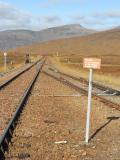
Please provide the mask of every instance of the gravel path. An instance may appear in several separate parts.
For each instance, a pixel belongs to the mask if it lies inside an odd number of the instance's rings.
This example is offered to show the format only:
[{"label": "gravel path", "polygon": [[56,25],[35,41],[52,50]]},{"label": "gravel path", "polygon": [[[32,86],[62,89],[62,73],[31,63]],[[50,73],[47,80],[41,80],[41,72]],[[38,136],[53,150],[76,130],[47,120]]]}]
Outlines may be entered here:
[{"label": "gravel path", "polygon": [[[78,94],[75,90],[71,89],[50,77],[44,74],[41,74],[38,79],[34,87],[31,95],[25,107],[17,126],[13,136],[12,143],[10,146],[9,151],[6,155],[6,160],[16,160],[20,159],[29,160],[88,160],[120,160],[120,112],[114,109],[109,108],[98,101],[94,100],[92,105],[91,120],[91,126],[90,135],[93,136],[88,146],[84,145],[85,124],[86,118],[86,110],[87,98],[82,95],[78,97],[72,96]],[[61,143],[63,144],[56,144]]]}]

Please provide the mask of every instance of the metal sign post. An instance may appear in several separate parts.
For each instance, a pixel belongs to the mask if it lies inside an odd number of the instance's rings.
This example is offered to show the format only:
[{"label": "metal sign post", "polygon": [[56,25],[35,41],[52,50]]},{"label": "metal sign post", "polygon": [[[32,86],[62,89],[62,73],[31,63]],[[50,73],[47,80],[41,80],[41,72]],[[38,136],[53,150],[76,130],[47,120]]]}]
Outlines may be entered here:
[{"label": "metal sign post", "polygon": [[92,79],[93,69],[100,69],[101,63],[101,59],[93,58],[85,58],[83,63],[83,67],[86,68],[88,68],[90,72],[89,73],[89,81],[88,94],[88,98],[87,111],[86,126],[85,141],[86,144],[88,144],[89,140],[90,124],[90,120],[91,106],[92,89]]},{"label": "metal sign post", "polygon": [[86,126],[86,132],[85,139],[85,143],[88,143],[89,139],[89,135],[90,125],[90,117],[91,107],[91,103],[92,89],[92,75],[93,69],[90,69],[89,76],[89,83],[88,96],[88,100],[87,109],[87,113]]},{"label": "metal sign post", "polygon": [[7,70],[7,53],[5,51],[4,56],[4,72],[8,71]]}]

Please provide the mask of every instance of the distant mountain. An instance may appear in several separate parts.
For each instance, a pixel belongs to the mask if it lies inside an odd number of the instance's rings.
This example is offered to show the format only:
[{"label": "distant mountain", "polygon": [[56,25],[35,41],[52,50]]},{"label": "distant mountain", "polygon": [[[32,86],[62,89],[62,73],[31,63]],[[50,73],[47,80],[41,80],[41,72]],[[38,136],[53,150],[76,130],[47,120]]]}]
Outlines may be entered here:
[{"label": "distant mountain", "polygon": [[13,48],[14,48],[28,44],[31,44],[37,42],[42,42],[52,40],[64,38],[68,38],[73,37],[82,36],[90,34],[97,32],[96,31],[88,29],[85,28],[78,24],[70,24],[72,25],[67,25],[56,27],[46,29],[39,31],[21,30],[13,30],[1,31],[0,34],[0,50],[7,50]]},{"label": "distant mountain", "polygon": [[[103,69],[107,68],[108,71],[112,73],[113,71],[114,73],[114,66],[112,70],[112,66],[115,64],[118,70],[117,74],[120,70],[120,29],[112,29],[112,30],[97,32],[97,33],[85,36],[69,38],[66,39],[66,38],[42,43],[36,43],[17,48],[12,50],[15,54],[16,53],[24,54],[25,52],[26,51],[32,55],[36,54],[47,55],[55,55],[58,53],[60,60],[64,62],[64,58],[69,58],[69,61],[73,62],[82,63],[84,57],[96,57],[101,58],[102,62],[101,74],[103,70],[104,70],[106,74],[106,71]],[[103,65],[108,64],[106,67]],[[110,70],[109,71],[109,66],[111,66]],[[60,58],[61,55],[62,58]]]}]

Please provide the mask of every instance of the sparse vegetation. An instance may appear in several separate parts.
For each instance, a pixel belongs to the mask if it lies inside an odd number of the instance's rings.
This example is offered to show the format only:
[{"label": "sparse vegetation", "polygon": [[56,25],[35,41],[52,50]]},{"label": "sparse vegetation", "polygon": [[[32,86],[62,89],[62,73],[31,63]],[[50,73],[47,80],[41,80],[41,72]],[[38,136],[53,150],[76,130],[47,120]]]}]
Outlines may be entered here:
[{"label": "sparse vegetation", "polygon": [[[33,59],[39,56],[40,55],[48,56],[52,57],[50,59],[56,66],[65,71],[78,76],[88,77],[88,71],[83,69],[82,65],[83,59],[83,58],[88,57],[98,57],[102,59],[102,66],[101,70],[97,71],[99,70],[94,71],[94,78],[96,81],[100,81],[103,83],[118,87],[120,86],[120,73],[119,75],[120,67],[120,29],[118,28],[119,29],[115,29],[108,31],[101,32],[86,36],[73,38],[50,41],[42,43],[37,43],[25,46],[15,49],[13,49],[9,51],[10,54],[9,63],[12,59],[16,64],[20,64],[24,63],[25,52],[29,50]],[[2,57],[0,60],[0,64],[4,63],[2,62]]]},{"label": "sparse vegetation", "polygon": [[[11,70],[12,69],[17,68],[24,64],[25,62],[25,57],[26,53],[11,52],[8,52],[7,59],[7,71]],[[4,57],[2,52],[0,55],[0,72],[4,72]],[[34,54],[30,54],[30,58],[32,62],[38,59],[39,57],[40,59],[40,56],[35,54],[33,55]]]},{"label": "sparse vegetation", "polygon": [[[106,84],[118,89],[119,88],[120,90],[119,84],[120,86],[120,75],[119,73],[120,69],[120,65],[116,65],[104,64],[103,66],[102,64],[101,70],[94,70],[94,81],[96,81]],[[84,78],[88,79],[89,70],[87,69],[83,69],[83,64],[81,63],[77,63],[79,62],[75,63],[76,62],[72,63],[70,61],[66,62],[66,57],[64,58],[65,60],[63,60],[63,56],[61,62],[61,57],[57,57],[55,56],[51,58],[49,58],[49,61],[59,70],[65,73],[68,73],[74,76],[80,77],[84,77]]]}]

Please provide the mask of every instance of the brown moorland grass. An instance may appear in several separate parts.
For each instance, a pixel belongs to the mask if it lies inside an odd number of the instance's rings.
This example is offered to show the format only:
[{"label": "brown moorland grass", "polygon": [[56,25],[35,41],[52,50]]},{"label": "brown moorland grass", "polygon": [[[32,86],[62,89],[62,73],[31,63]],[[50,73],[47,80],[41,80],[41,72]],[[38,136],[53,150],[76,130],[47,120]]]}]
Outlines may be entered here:
[{"label": "brown moorland grass", "polygon": [[120,29],[113,29],[113,30],[101,32],[86,36],[73,38],[50,41],[41,43],[37,43],[21,47],[13,50],[14,51],[18,51],[16,52],[22,53],[26,51],[30,51],[31,53],[36,54],[53,55],[58,53],[59,55],[60,56],[64,58],[66,57],[70,59],[70,61],[75,62],[82,62],[83,57],[92,57],[90,56],[97,57],[101,57],[102,59],[102,64],[110,64],[114,65],[119,64],[120,66]]},{"label": "brown moorland grass", "polygon": [[[7,71],[8,71],[15,68],[19,67],[25,63],[25,59],[26,53],[24,52],[19,54],[18,52],[8,52],[7,59]],[[3,72],[4,70],[4,57],[2,51],[0,54],[0,72]],[[30,54],[30,58],[32,62],[33,61],[37,60],[40,56],[35,54],[33,55],[34,54]]]},{"label": "brown moorland grass", "polygon": [[[93,80],[98,82],[120,90],[120,66],[110,65],[106,67],[107,66],[102,65],[102,66],[101,70],[94,70],[93,73]],[[50,58],[49,56],[49,63],[50,63],[56,67],[56,68],[62,72],[66,73],[79,78],[79,77],[83,77],[87,79],[88,79],[89,71],[88,69],[83,69],[82,65],[83,65],[82,63],[78,64],[79,63],[75,64],[74,62],[74,64],[69,62],[67,63],[63,63],[63,62],[61,63],[60,59],[61,58],[53,56],[55,57]]]},{"label": "brown moorland grass", "polygon": [[21,55],[25,55],[25,51],[26,53],[28,52],[32,54],[33,55],[51,55],[51,60],[57,67],[61,68],[65,71],[66,69],[66,72],[71,71],[77,74],[79,74],[82,76],[87,77],[88,72],[87,71],[82,69],[82,62],[84,57],[98,57],[102,59],[102,66],[101,70],[97,71],[94,72],[96,76],[95,75],[95,80],[101,81],[111,85],[112,84],[113,84],[117,87],[120,83],[120,29],[113,29],[113,30],[101,32],[86,36],[80,37],[70,38],[51,41],[41,43],[37,43],[10,50],[9,52],[14,54],[16,51],[16,57]]}]

